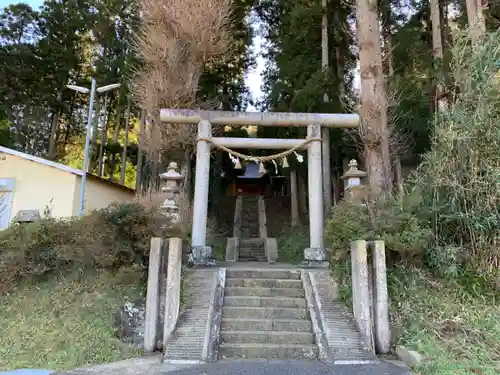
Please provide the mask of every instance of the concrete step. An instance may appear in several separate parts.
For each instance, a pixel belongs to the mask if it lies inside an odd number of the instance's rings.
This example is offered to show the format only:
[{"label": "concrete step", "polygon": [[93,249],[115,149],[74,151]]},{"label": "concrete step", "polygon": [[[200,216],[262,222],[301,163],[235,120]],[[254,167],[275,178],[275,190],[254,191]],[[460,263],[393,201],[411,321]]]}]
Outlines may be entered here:
[{"label": "concrete step", "polygon": [[310,320],[298,319],[295,320],[291,319],[235,319],[223,318],[221,322],[221,330],[236,331],[279,331],[302,332],[312,332],[312,324]]},{"label": "concrete step", "polygon": [[238,257],[239,261],[244,262],[267,262],[267,257],[263,256],[255,256],[247,255],[249,256],[244,255]]},{"label": "concrete step", "polygon": [[260,297],[238,296],[233,296],[229,297],[224,297],[224,306],[236,306],[259,307],[279,307],[302,308],[306,308],[306,302],[305,298],[274,297]]},{"label": "concrete step", "polygon": [[265,250],[262,246],[262,248],[257,248],[241,247],[240,246],[239,251],[240,254],[245,253],[250,253],[248,254],[256,253],[260,253],[265,254]]},{"label": "concrete step", "polygon": [[226,280],[226,287],[251,287],[274,288],[293,288],[302,289],[302,280],[282,279],[261,279],[253,278],[255,279],[235,278],[230,278]]},{"label": "concrete step", "polygon": [[[264,246],[264,240],[260,238],[244,238],[240,239],[240,247],[249,246],[255,246],[259,247],[260,246]],[[257,223],[257,227],[258,229],[258,225]]]},{"label": "concrete step", "polygon": [[263,252],[257,251],[259,252],[253,251],[240,251],[239,254],[240,258],[242,256],[256,256],[265,257],[265,252],[261,251]]},{"label": "concrete step", "polygon": [[314,345],[314,334],[310,332],[299,332],[277,331],[221,331],[221,338],[223,343],[263,343],[280,344],[284,343],[291,344]]},{"label": "concrete step", "polygon": [[254,344],[246,343],[239,343],[237,344],[229,343],[220,344],[219,353],[221,359],[229,358],[250,359],[302,359],[308,359],[312,360],[317,358],[318,350],[315,345],[274,344],[266,344],[258,343]]},{"label": "concrete step", "polygon": [[250,256],[246,257],[240,257],[237,259],[241,262],[267,262],[267,258],[265,257],[255,257]]},{"label": "concrete step", "polygon": [[233,269],[227,269],[226,278],[245,278],[276,279],[293,279],[298,280],[302,277],[299,270],[255,270]]},{"label": "concrete step", "polygon": [[[250,296],[273,297],[298,297],[302,298],[305,297],[305,293],[303,289],[295,288],[281,288],[247,287],[225,287],[225,296]],[[230,279],[226,280],[229,281]]]},{"label": "concrete step", "polygon": [[223,308],[222,318],[257,319],[308,319],[309,317],[308,310],[304,308],[292,308],[270,307],[242,307],[228,306]]},{"label": "concrete step", "polygon": [[249,253],[239,253],[239,258],[266,258],[265,254],[263,253],[251,253],[247,252]]}]

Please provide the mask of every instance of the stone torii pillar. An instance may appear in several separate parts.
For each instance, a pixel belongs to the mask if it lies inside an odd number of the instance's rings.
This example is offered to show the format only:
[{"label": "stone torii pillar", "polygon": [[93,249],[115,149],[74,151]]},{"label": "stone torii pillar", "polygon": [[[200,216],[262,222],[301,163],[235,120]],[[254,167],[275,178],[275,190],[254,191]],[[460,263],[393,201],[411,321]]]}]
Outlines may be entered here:
[{"label": "stone torii pillar", "polygon": [[328,267],[327,255],[324,246],[323,236],[324,226],[323,197],[322,170],[322,144],[320,139],[321,135],[321,126],[318,124],[310,124],[307,129],[307,136],[310,138],[318,138],[308,145],[308,181],[309,203],[310,246],[304,250],[304,257],[303,266],[310,267]]},{"label": "stone torii pillar", "polygon": [[194,265],[212,265],[215,263],[212,257],[212,248],[206,245],[206,241],[209,187],[210,171],[210,152],[211,144],[205,140],[212,138],[211,124],[208,120],[203,120],[198,123],[198,137],[196,153],[195,188],[194,197],[193,212],[192,231],[191,235],[192,239],[192,249]]}]

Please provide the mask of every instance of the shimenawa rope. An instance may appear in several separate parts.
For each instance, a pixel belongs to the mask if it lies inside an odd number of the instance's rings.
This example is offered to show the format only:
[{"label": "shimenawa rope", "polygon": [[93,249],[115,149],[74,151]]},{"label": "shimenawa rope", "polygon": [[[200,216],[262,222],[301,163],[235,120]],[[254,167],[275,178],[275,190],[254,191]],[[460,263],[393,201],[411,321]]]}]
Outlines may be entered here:
[{"label": "shimenawa rope", "polygon": [[199,138],[198,141],[204,141],[208,142],[212,144],[219,149],[228,153],[238,158],[251,161],[258,162],[262,163],[284,158],[299,149],[304,147],[310,143],[314,141],[322,141],[322,139],[315,137],[314,138],[306,138],[301,144],[290,149],[277,154],[265,156],[256,156],[246,155],[230,149],[222,145],[215,144],[212,139],[206,138]]}]

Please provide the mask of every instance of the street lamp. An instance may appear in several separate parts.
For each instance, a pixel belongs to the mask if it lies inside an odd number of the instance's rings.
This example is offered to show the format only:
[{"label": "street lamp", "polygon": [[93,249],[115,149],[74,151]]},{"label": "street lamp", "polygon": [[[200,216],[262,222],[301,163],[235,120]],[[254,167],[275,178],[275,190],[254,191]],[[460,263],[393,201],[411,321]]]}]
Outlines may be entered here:
[{"label": "street lamp", "polygon": [[83,171],[81,184],[78,216],[81,217],[83,216],[84,208],[85,194],[87,171],[90,144],[90,140],[92,124],[92,114],[94,101],[96,92],[101,93],[109,91],[117,88],[121,86],[121,84],[117,83],[104,86],[96,88],[96,82],[95,78],[92,78],[91,89],[84,87],[73,85],[67,85],[67,88],[82,93],[86,94],[90,92],[90,99],[88,116],[85,145],[83,165]]}]

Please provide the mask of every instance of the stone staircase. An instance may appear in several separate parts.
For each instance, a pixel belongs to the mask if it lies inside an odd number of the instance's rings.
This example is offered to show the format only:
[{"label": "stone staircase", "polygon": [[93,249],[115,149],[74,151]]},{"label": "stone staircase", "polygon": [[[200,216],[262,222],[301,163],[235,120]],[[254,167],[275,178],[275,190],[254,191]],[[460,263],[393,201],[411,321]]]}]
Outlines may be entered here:
[{"label": "stone staircase", "polygon": [[243,197],[242,205],[242,209],[241,238],[259,238],[259,227],[258,204],[258,197]]},{"label": "stone staircase", "polygon": [[300,270],[249,270],[227,269],[220,335],[219,359],[316,359],[318,355],[318,349],[316,345],[302,282]]},{"label": "stone staircase", "polygon": [[239,260],[245,262],[266,262],[267,260],[265,253],[264,243],[264,239],[254,238],[248,239],[241,239],[239,245]]},{"label": "stone staircase", "polygon": [[186,301],[175,328],[164,352],[164,362],[179,361],[203,361],[205,348],[205,337],[208,325],[210,327],[211,314],[210,307],[214,298],[214,294],[217,284],[217,269],[201,269],[190,271],[184,275],[185,288],[189,290],[186,296]]},{"label": "stone staircase", "polygon": [[164,362],[181,364],[213,362],[221,359],[318,360],[322,362],[343,365],[355,365],[379,363],[377,358],[364,342],[353,315],[338,299],[337,287],[328,270],[302,269],[265,264],[257,268],[234,264],[228,267],[201,268],[188,271],[184,276],[186,292],[184,305],[175,328],[164,350]]}]

